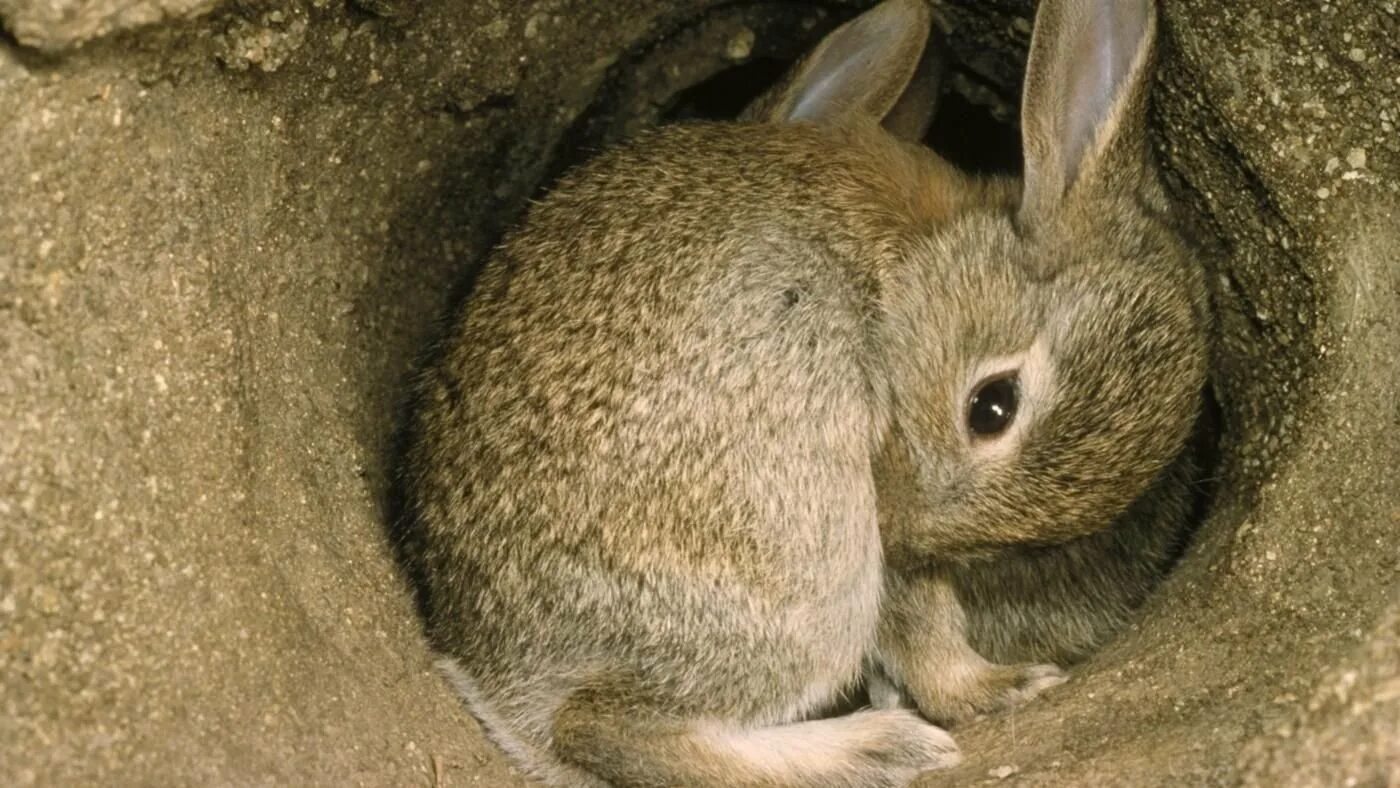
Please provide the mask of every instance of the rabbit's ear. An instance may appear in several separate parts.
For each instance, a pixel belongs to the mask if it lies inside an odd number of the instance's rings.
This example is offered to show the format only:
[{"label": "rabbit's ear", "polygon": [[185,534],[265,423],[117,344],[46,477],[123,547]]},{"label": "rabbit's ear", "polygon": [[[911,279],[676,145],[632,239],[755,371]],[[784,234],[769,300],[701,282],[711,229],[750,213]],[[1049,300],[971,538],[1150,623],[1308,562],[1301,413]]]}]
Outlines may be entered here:
[{"label": "rabbit's ear", "polygon": [[1041,0],[1033,33],[1025,82],[1021,121],[1025,162],[1024,191],[1019,217],[1022,223],[1032,225],[1056,210],[1076,186],[1107,176],[1140,180],[1146,164],[1146,108],[1156,21],[1152,0]]},{"label": "rabbit's ear", "polygon": [[834,30],[777,85],[747,108],[740,120],[838,122],[852,116],[865,116],[882,122],[889,118],[888,129],[902,136],[919,135],[927,128],[938,92],[942,47],[929,42],[932,15],[926,0],[888,0]]},{"label": "rabbit's ear", "polygon": [[926,136],[935,114],[941,89],[947,49],[941,30],[935,25],[929,29],[922,55],[913,75],[893,107],[885,113],[881,122],[885,129],[899,138],[911,141],[920,141]]}]

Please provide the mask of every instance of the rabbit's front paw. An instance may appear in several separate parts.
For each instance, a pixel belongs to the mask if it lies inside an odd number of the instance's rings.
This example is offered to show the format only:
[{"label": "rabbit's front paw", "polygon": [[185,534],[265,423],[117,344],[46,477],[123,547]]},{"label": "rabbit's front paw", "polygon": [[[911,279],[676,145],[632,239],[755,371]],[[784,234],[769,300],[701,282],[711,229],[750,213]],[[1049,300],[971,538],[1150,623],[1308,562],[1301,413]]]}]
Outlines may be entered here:
[{"label": "rabbit's front paw", "polygon": [[943,724],[950,724],[1018,705],[1037,696],[1047,689],[1065,682],[1069,677],[1060,667],[1050,664],[1031,664],[1005,665],[983,662],[970,671],[946,670],[923,681],[911,682],[907,690],[922,713],[931,720]]}]

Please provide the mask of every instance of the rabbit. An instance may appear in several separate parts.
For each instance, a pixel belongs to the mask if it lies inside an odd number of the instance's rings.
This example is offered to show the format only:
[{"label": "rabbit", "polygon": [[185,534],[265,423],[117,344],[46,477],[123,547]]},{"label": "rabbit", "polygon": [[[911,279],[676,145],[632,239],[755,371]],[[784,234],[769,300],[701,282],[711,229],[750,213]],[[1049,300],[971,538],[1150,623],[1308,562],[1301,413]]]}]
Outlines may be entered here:
[{"label": "rabbit", "polygon": [[[908,359],[952,354],[964,368],[895,411],[893,432],[874,464],[887,569],[879,649],[867,664],[867,690],[875,708],[915,705],[928,719],[947,725],[1018,703],[1066,680],[1059,663],[1077,662],[1121,628],[1181,551],[1200,495],[1201,458],[1208,453],[1209,413],[1204,412],[1210,317],[1203,270],[1170,220],[1170,205],[1153,169],[1146,137],[1146,109],[1156,37],[1155,6],[1148,0],[1044,0],[1037,11],[1022,103],[1024,172],[1019,197],[989,224],[985,213],[939,235],[932,256],[938,264],[914,268],[898,289],[918,303],[888,310],[910,321],[896,335]],[[991,419],[992,433],[979,436],[977,418]],[[910,391],[929,377],[915,377],[895,391]],[[961,414],[945,403],[967,403]]]},{"label": "rabbit", "polygon": [[[1195,275],[1161,216],[1162,197],[1150,176],[1141,129],[1150,16],[1103,31],[1069,2],[1058,32],[1096,46],[1110,85],[1040,38],[1029,81],[1041,116],[1028,133],[1026,182],[968,177],[917,143],[933,113],[941,58],[923,0],[888,0],[833,31],[738,122],[689,123],[649,131],[566,175],[491,255],[417,386],[399,478],[408,513],[400,552],[419,587],[430,640],[446,673],[491,738],[526,772],[551,785],[898,786],[962,758],[936,717],[940,697],[920,679],[961,665],[910,632],[966,636],[938,618],[964,618],[940,567],[1083,539],[1104,530],[1163,473],[1186,440],[1203,374]],[[913,703],[825,716],[871,675]]]}]

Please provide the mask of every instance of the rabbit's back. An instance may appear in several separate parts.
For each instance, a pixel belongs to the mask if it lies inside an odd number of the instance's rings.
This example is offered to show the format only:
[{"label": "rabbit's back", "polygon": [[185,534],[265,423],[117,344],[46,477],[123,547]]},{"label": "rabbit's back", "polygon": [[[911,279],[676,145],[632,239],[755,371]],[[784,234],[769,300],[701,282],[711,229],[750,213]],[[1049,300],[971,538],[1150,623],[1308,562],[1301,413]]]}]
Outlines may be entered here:
[{"label": "rabbit's back", "polygon": [[[870,189],[886,188],[885,157],[906,155],[896,148],[851,152],[849,132],[803,127],[700,125],[663,130],[600,158],[559,187],[488,263],[436,366],[425,376],[409,462],[410,493],[418,517],[433,639],[439,648],[469,669],[474,690],[500,718],[518,720],[516,734],[543,741],[553,704],[592,673],[626,667],[664,692],[677,712],[790,720],[852,680],[875,631],[881,564],[870,456],[887,411],[870,330],[877,298],[870,269],[896,250],[906,208],[871,208]],[[735,659],[771,661],[736,671]]]}]

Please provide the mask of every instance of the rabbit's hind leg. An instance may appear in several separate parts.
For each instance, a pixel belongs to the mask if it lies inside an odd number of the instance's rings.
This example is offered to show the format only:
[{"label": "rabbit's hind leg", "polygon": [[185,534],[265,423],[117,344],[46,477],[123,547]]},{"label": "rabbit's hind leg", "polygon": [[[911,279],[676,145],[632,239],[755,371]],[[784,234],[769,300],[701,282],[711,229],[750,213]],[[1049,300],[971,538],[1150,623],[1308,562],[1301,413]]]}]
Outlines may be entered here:
[{"label": "rabbit's hind leg", "polygon": [[655,702],[636,683],[625,680],[595,681],[575,691],[554,715],[553,748],[560,759],[618,786],[672,785],[742,787],[805,786],[826,788],[904,786],[922,772],[955,766],[962,758],[950,735],[907,710],[864,710],[845,716],[762,727],[746,725],[744,720],[723,720],[712,717],[682,718]]}]

